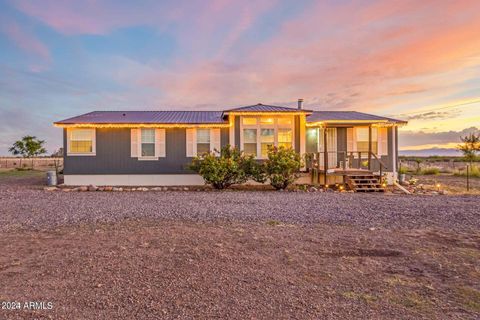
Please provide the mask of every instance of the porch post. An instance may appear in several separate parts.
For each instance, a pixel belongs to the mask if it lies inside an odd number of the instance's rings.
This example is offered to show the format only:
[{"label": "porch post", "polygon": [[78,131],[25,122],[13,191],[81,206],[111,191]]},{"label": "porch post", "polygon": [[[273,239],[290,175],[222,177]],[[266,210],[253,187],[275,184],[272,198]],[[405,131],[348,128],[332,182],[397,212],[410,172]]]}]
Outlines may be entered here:
[{"label": "porch post", "polygon": [[324,126],[323,134],[324,150],[324,185],[327,185],[327,178],[328,160],[327,141],[327,128],[328,127]]},{"label": "porch post", "polygon": [[372,126],[370,125],[369,124],[368,131],[369,129],[368,134],[368,170],[371,170],[371,163],[372,145]]}]

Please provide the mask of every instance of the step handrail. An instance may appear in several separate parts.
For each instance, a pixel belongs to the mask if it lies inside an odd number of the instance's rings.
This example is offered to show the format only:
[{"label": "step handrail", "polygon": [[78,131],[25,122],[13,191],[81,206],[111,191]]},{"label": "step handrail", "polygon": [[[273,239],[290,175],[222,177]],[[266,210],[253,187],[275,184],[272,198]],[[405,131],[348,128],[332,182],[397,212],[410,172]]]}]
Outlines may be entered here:
[{"label": "step handrail", "polygon": [[379,160],[379,158],[375,153],[371,152],[370,153],[378,162],[380,166],[380,170],[379,175],[380,175],[380,179],[382,179],[383,173],[383,167],[384,169],[388,169],[388,168],[380,158]]}]

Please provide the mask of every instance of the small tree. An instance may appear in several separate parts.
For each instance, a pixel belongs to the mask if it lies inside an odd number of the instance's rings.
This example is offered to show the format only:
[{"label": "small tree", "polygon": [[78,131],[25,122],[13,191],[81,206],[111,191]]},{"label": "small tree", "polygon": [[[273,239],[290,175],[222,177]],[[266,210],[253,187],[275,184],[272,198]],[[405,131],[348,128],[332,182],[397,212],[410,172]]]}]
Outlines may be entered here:
[{"label": "small tree", "polygon": [[480,132],[478,135],[474,133],[472,133],[464,137],[460,137],[460,138],[463,143],[457,147],[463,154],[465,159],[466,160],[470,162],[470,164],[477,159],[477,153],[480,152]]},{"label": "small tree", "polygon": [[230,147],[230,145],[226,145],[220,150],[220,154],[218,156],[218,151],[206,153],[201,156],[194,157],[190,168],[201,175],[207,184],[211,184],[215,189],[224,189],[230,187],[231,185],[243,183],[247,181],[252,173],[258,170],[255,166],[253,156],[245,156],[243,152],[235,148]]},{"label": "small tree", "polygon": [[[13,145],[9,150],[13,155],[20,155],[25,158],[30,158],[44,154],[47,152],[43,146],[45,142],[44,140],[38,140],[35,136],[31,136],[27,135],[20,140],[16,141]],[[32,169],[33,167],[33,158],[32,160]]]},{"label": "small tree", "polygon": [[302,166],[301,156],[291,148],[277,147],[269,148],[268,154],[268,158],[264,163],[266,175],[270,181],[270,183],[274,188],[278,190],[287,188],[291,184],[299,177],[299,171]]}]

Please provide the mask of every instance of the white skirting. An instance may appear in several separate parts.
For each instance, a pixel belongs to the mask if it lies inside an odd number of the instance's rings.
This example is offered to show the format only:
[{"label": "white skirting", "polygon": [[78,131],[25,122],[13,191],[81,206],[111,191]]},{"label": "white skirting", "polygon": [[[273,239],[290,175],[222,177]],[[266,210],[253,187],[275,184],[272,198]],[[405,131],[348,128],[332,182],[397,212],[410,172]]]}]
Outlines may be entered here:
[{"label": "white skirting", "polygon": [[194,174],[147,174],[143,175],[133,174],[126,174],[122,175],[64,175],[64,184],[71,186],[93,185],[100,186],[181,186],[204,185],[204,180],[200,175]]}]

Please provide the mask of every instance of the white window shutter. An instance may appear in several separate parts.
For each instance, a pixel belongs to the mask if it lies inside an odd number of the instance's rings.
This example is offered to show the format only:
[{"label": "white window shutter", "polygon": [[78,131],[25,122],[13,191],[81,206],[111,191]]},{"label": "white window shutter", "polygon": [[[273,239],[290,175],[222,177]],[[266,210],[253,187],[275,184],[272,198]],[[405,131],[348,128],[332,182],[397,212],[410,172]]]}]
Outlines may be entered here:
[{"label": "white window shutter", "polygon": [[196,156],[196,129],[190,128],[191,129],[186,129],[186,156],[188,157],[192,157]]},{"label": "white window shutter", "polygon": [[217,150],[219,154],[221,150],[221,143],[220,141],[221,137],[221,133],[219,128],[215,128],[217,129],[210,129],[210,149],[213,153],[216,149]]},{"label": "white window shutter", "polygon": [[381,127],[379,128],[378,129],[378,133],[377,137],[378,143],[378,153],[380,156],[383,155],[388,155],[388,129],[386,128]]},{"label": "white window shutter", "polygon": [[165,129],[155,129],[155,157],[165,157],[166,155],[166,136]]},{"label": "white window shutter", "polygon": [[138,140],[138,135],[139,129],[131,129],[131,157],[136,158],[139,156],[138,149],[139,151]]}]

